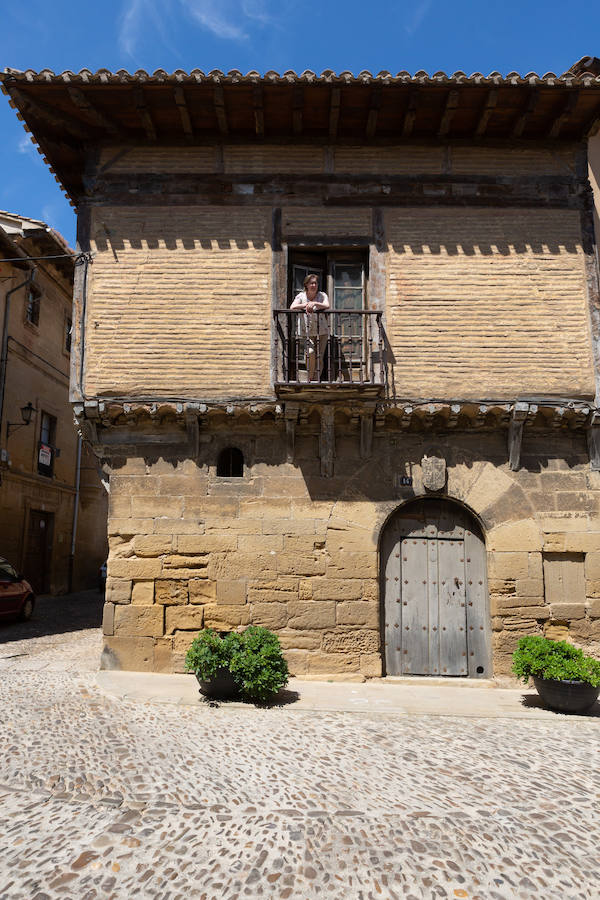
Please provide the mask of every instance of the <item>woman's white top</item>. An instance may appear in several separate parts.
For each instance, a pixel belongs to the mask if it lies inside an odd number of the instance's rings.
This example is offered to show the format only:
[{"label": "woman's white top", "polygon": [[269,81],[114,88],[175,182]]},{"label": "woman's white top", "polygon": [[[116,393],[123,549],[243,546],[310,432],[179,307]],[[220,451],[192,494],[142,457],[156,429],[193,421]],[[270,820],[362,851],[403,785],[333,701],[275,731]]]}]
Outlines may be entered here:
[{"label": "woman's white top", "polygon": [[[329,334],[328,315],[316,312],[310,313],[305,311],[297,316],[299,333],[302,337]],[[296,295],[291,307],[293,309],[298,306],[305,305],[308,301],[306,292],[302,291]],[[313,301],[319,303],[328,303],[328,297],[324,292],[318,291]]]}]

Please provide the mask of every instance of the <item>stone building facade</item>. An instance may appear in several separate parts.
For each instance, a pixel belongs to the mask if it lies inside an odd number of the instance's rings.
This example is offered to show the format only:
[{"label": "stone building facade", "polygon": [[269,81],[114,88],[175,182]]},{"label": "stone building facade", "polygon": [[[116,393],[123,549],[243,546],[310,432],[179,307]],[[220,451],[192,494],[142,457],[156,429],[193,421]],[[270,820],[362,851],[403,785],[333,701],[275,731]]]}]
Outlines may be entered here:
[{"label": "stone building facade", "polygon": [[[600,460],[598,396],[598,273],[586,144],[600,107],[600,72],[585,70],[560,76],[359,76],[178,74],[4,73],[2,82],[79,211],[78,248],[87,255],[76,282],[71,396],[81,428],[110,475],[109,560],[103,666],[166,672],[181,671],[186,650],[199,627],[227,630],[255,623],[277,631],[294,674],[307,677],[401,674],[489,676],[509,673],[511,653],[523,633],[565,637],[596,652],[600,649]],[[302,333],[288,307],[303,275],[316,270],[333,303],[325,365],[316,383],[307,383]]]},{"label": "stone building facade", "polygon": [[[97,586],[98,567],[106,557],[107,494],[100,481],[98,460],[88,446],[80,445],[69,400],[69,382],[74,254],[60,235],[42,222],[0,211],[0,474],[0,556],[7,559],[26,576],[38,593],[60,593]],[[31,405],[30,422],[26,426],[20,411]]]}]

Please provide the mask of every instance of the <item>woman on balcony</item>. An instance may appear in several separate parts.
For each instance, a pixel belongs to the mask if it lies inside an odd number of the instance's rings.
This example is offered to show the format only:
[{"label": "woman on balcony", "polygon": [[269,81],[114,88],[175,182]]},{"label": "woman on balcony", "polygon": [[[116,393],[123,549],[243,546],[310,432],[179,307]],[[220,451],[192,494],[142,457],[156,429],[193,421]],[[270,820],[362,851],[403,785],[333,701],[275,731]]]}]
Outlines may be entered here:
[{"label": "woman on balcony", "polygon": [[318,289],[318,275],[309,273],[303,281],[304,291],[297,294],[291,306],[291,310],[301,310],[305,314],[299,317],[299,334],[306,339],[306,349],[308,381],[320,381],[324,357],[327,346],[329,332],[327,316],[321,316],[316,313],[330,308],[329,300],[326,294]]}]

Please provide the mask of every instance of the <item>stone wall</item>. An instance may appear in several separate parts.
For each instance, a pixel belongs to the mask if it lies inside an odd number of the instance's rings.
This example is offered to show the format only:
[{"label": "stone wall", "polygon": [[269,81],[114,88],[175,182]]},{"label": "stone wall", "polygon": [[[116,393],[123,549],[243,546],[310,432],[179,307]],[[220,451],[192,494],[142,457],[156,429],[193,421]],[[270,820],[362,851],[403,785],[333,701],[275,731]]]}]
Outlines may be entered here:
[{"label": "stone wall", "polygon": [[[334,476],[326,479],[319,476],[318,427],[314,413],[298,428],[295,463],[286,462],[283,424],[273,421],[257,424],[217,416],[203,427],[199,459],[145,461],[137,457],[112,468],[109,529],[110,554],[104,623],[105,643],[102,666],[166,672],[182,671],[185,651],[201,626],[227,630],[252,623],[264,625],[278,632],[293,673],[306,678],[342,673],[375,676],[381,673],[378,540],[388,517],[406,501],[426,494],[421,481],[421,459],[432,442],[449,463],[446,496],[468,507],[480,521],[486,538],[495,675],[510,672],[510,656],[521,634],[536,633],[566,637],[597,652],[600,648],[600,473],[590,473],[583,434],[528,434],[522,469],[512,473],[507,466],[504,433],[433,435],[400,433],[384,428],[375,431],[372,458],[360,459],[358,430],[338,416]],[[215,465],[219,450],[233,442],[243,450],[247,464],[243,479],[217,478]],[[413,487],[399,487],[399,476],[411,473]]]}]

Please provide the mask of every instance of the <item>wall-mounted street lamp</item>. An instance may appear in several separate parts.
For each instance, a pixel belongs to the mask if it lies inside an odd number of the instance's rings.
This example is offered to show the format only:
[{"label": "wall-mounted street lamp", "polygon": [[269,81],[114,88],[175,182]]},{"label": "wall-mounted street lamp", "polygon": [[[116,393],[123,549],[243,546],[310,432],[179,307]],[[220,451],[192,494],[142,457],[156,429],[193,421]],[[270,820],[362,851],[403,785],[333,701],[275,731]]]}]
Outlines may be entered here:
[{"label": "wall-mounted street lamp", "polygon": [[26,406],[21,407],[20,411],[22,419],[22,423],[13,423],[7,422],[7,440],[12,431],[18,430],[19,428],[27,426],[31,423],[32,415],[35,409],[29,401]]}]

